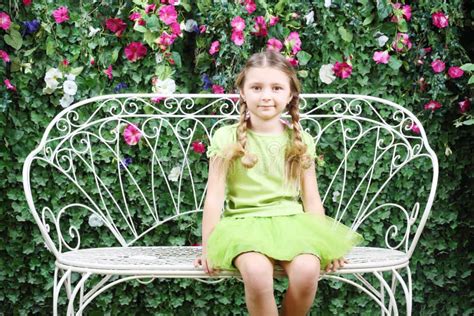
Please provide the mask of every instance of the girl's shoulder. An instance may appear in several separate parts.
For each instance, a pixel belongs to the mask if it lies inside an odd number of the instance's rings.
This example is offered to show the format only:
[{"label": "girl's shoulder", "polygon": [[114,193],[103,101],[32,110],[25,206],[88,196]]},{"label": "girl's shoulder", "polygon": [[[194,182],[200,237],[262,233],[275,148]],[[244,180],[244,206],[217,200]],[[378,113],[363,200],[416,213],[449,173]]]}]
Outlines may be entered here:
[{"label": "girl's shoulder", "polygon": [[235,141],[236,137],[236,131],[238,127],[238,123],[233,124],[225,125],[217,128],[213,134],[213,139],[218,141],[222,141],[226,142]]}]

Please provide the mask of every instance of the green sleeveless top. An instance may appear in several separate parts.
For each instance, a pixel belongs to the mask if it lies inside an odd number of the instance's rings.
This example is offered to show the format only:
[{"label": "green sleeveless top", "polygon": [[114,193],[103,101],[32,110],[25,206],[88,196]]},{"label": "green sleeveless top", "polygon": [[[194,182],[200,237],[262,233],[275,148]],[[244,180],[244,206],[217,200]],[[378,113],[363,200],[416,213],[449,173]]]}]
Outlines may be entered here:
[{"label": "green sleeveless top", "polygon": [[[235,160],[228,172],[226,182],[226,193],[223,217],[275,216],[304,213],[303,206],[300,200],[298,189],[287,188],[284,183],[285,149],[291,138],[293,130],[286,126],[284,133],[277,135],[267,135],[247,130],[247,149],[258,157],[258,161],[254,167],[249,169],[244,168],[239,159]],[[231,125],[223,126],[216,130],[211,139],[211,143],[207,150],[207,157],[219,156],[223,157],[222,150],[228,145],[236,142],[237,137],[236,132],[238,123]],[[316,158],[314,141],[311,135],[303,130],[302,135],[303,142],[307,145],[308,153],[313,160]]]}]

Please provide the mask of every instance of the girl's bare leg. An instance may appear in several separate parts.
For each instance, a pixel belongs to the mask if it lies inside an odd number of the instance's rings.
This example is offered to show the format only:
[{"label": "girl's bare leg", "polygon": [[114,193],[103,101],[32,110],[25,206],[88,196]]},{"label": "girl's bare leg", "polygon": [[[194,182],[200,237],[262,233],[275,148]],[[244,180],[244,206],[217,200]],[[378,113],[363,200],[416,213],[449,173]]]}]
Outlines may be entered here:
[{"label": "girl's bare leg", "polygon": [[286,272],[289,280],[289,285],[282,303],[282,311],[281,315],[290,316],[305,316],[309,311],[313,303],[316,294],[319,276],[320,274],[320,262],[317,257],[311,254],[302,254],[297,256],[291,261],[279,261],[280,264]]},{"label": "girl's bare leg", "polygon": [[241,254],[234,259],[234,263],[240,272],[244,282],[246,303],[250,316],[258,316],[262,315],[269,316],[278,316],[278,311],[274,297],[273,282],[273,278],[274,260],[258,252],[248,252]]}]

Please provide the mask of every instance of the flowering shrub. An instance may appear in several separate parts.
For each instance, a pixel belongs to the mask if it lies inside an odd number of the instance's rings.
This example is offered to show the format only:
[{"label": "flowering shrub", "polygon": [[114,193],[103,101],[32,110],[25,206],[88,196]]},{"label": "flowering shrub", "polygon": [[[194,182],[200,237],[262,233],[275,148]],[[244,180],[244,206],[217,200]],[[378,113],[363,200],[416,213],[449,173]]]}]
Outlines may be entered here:
[{"label": "flowering shrub", "polygon": [[[391,100],[413,111],[419,118],[440,160],[441,176],[433,213],[414,257],[414,311],[418,314],[456,314],[468,308],[466,299],[457,294],[468,285],[469,274],[460,259],[468,249],[465,240],[458,239],[473,228],[466,211],[472,205],[471,168],[472,126],[474,122],[471,105],[474,67],[460,44],[460,31],[468,19],[460,1],[400,2],[379,1],[199,0],[140,0],[115,2],[94,0],[88,1],[47,1],[2,1],[0,9],[0,132],[2,143],[0,153],[0,186],[5,194],[0,195],[0,219],[3,225],[0,230],[8,242],[0,246],[0,257],[10,264],[0,263],[1,292],[0,307],[17,314],[46,314],[52,309],[49,268],[50,256],[43,248],[41,239],[28,211],[21,185],[21,161],[36,145],[46,125],[55,114],[79,100],[96,95],[122,92],[191,93],[232,93],[234,77],[252,53],[267,48],[281,52],[295,68],[306,92],[367,94]],[[106,292],[91,307],[91,313],[155,313],[160,308],[164,313],[173,314],[178,307],[183,313],[220,314],[239,313],[244,309],[243,292],[240,284],[229,282],[211,289],[187,280],[180,280],[180,286],[164,282],[158,287],[148,286],[132,292],[119,287]],[[345,314],[355,315],[368,306],[375,312],[380,311],[354,290],[345,287],[332,294],[332,286],[322,281],[315,305],[322,314],[339,314],[343,305]],[[135,153],[139,153],[143,139],[139,127],[129,124],[117,131],[128,151],[118,163],[122,174],[136,167]],[[205,160],[206,142],[198,137],[192,141],[191,158]],[[166,177],[173,183],[180,180],[182,166],[176,164]],[[42,197],[56,194],[41,177]],[[88,224],[95,228],[103,224],[99,217],[90,215]],[[402,201],[404,189],[414,190],[408,187],[395,189],[390,193]],[[414,135],[420,134],[420,127],[414,124],[406,127]],[[191,245],[200,239],[197,233],[186,238]],[[317,157],[319,166],[324,167],[324,154]],[[186,240],[169,238],[176,244],[184,244]],[[422,171],[412,177],[427,177]],[[157,107],[163,98],[154,98]],[[278,296],[284,287],[277,284]]]}]

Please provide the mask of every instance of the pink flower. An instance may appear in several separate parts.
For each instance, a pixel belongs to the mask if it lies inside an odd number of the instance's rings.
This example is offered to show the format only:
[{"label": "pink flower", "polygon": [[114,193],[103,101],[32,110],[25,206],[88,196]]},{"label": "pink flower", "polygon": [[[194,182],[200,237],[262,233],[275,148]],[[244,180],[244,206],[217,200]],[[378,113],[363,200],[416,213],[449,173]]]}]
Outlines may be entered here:
[{"label": "pink flower", "polygon": [[388,51],[376,51],[375,53],[374,51],[373,59],[376,63],[377,64],[387,64],[390,58]]},{"label": "pink flower", "polygon": [[0,50],[0,58],[5,62],[10,62],[10,59],[8,53],[2,50]]},{"label": "pink flower", "polygon": [[244,33],[240,31],[233,31],[232,35],[231,36],[231,40],[238,46],[239,46],[243,45],[244,41]]},{"label": "pink flower", "polygon": [[465,98],[464,100],[458,103],[459,105],[459,109],[461,113],[465,113],[465,112],[469,111],[471,104],[468,98]]},{"label": "pink flower", "polygon": [[254,1],[255,0],[244,0],[244,4],[246,9],[249,14],[252,14],[256,9],[256,5]]},{"label": "pink flower", "polygon": [[275,38],[272,38],[268,40],[267,44],[267,48],[269,49],[273,49],[279,52],[280,52],[283,47],[283,46],[282,42]]},{"label": "pink flower", "polygon": [[67,7],[63,6],[62,6],[52,12],[54,13],[52,14],[56,22],[57,23],[59,24],[69,20],[68,9]]},{"label": "pink flower", "polygon": [[160,37],[155,41],[160,47],[162,50],[166,50],[167,48],[167,47],[172,45],[176,37],[176,35],[172,34],[168,34],[165,30]]},{"label": "pink flower", "polygon": [[181,35],[181,27],[179,23],[175,22],[170,25],[170,26],[172,33],[173,34],[177,36]]},{"label": "pink flower", "polygon": [[341,62],[343,63],[337,62],[336,62],[333,67],[332,69],[335,75],[340,78],[344,79],[349,77],[351,75],[352,71],[352,66],[346,62]]},{"label": "pink flower", "polygon": [[213,84],[212,87],[213,93],[216,94],[223,94],[225,91],[223,87],[219,85]]},{"label": "pink flower", "polygon": [[255,18],[255,24],[254,26],[255,32],[252,32],[252,34],[258,37],[263,37],[267,36],[268,33],[266,24],[265,19],[263,16],[259,16]]},{"label": "pink flower", "polygon": [[195,141],[192,143],[193,151],[196,153],[202,154],[203,153],[206,151],[206,148],[204,143],[200,141]]},{"label": "pink flower", "polygon": [[433,100],[431,100],[426,104],[424,105],[424,109],[427,110],[432,110],[434,113],[434,110],[441,108],[443,106],[440,103]]},{"label": "pink flower", "polygon": [[165,97],[154,97],[150,99],[152,102],[157,103],[161,102],[163,100],[167,98]]},{"label": "pink flower", "polygon": [[145,13],[147,14],[151,12],[155,11],[156,7],[156,4],[148,4],[150,5],[146,5],[145,8]]},{"label": "pink flower", "polygon": [[412,132],[416,134],[420,134],[420,130],[418,126],[413,122],[409,127],[409,128]]},{"label": "pink flower", "polygon": [[109,77],[107,78],[111,79],[113,78],[112,69],[112,65],[111,65],[105,70],[104,69],[104,73]]},{"label": "pink flower", "polygon": [[126,24],[125,23],[122,19],[118,18],[110,18],[106,20],[106,28],[110,31],[114,33],[117,37],[121,37],[122,33],[124,32],[126,28]]},{"label": "pink flower", "polygon": [[124,52],[126,56],[126,57],[129,61],[134,62],[145,57],[147,53],[147,48],[140,42],[132,42],[125,48]]},{"label": "pink flower", "polygon": [[213,55],[219,51],[220,46],[220,42],[218,41],[214,41],[214,43],[213,41],[209,50],[209,52],[212,56]]},{"label": "pink flower", "polygon": [[11,20],[8,14],[4,12],[0,12],[0,28],[4,30],[8,30],[9,29],[11,24]]},{"label": "pink flower", "polygon": [[141,18],[141,14],[137,12],[135,12],[129,15],[129,20],[134,21],[135,21]]},{"label": "pink flower", "polygon": [[292,54],[295,55],[301,50],[301,45],[302,43],[299,37],[299,36],[298,32],[291,32],[284,42],[284,45],[289,48],[292,49]]},{"label": "pink flower", "polygon": [[449,74],[450,78],[455,79],[463,76],[464,72],[460,67],[455,66],[451,66],[448,70],[448,76]]},{"label": "pink flower", "polygon": [[395,13],[394,17],[393,15],[391,21],[397,23],[399,18],[403,16],[407,22],[408,21],[411,19],[411,9],[410,5],[403,5],[403,7],[401,3],[394,3],[396,4],[392,4]]},{"label": "pink flower", "polygon": [[177,22],[177,13],[173,5],[166,5],[168,6],[163,6],[159,9],[158,14],[160,18],[166,25],[170,25],[172,23]]},{"label": "pink flower", "polygon": [[273,26],[277,24],[279,20],[279,17],[275,16],[272,16],[270,17],[269,26]]},{"label": "pink flower", "polygon": [[207,29],[207,26],[206,25],[202,25],[199,27],[200,33],[200,34],[205,33]]},{"label": "pink flower", "polygon": [[233,18],[231,22],[231,26],[233,27],[233,31],[243,31],[245,27],[245,20],[240,17],[241,16],[236,16],[238,17]]},{"label": "pink flower", "polygon": [[443,28],[447,27],[449,23],[448,18],[443,12],[437,12],[432,14],[432,24],[434,25],[438,28]]},{"label": "pink flower", "polygon": [[93,57],[90,59],[90,64],[93,65],[95,64],[95,61]]},{"label": "pink flower", "polygon": [[431,66],[434,72],[437,73],[443,72],[445,69],[445,63],[439,59],[435,59],[431,64]]},{"label": "pink flower", "polygon": [[27,6],[31,5],[32,1],[33,0],[24,0],[22,1],[25,6]]},{"label": "pink flower", "polygon": [[406,47],[406,50],[409,50],[412,46],[412,44],[409,38],[408,34],[404,33],[397,33],[397,36],[395,41],[393,42],[392,47],[398,52],[403,51]]},{"label": "pink flower", "polygon": [[4,82],[8,90],[16,91],[16,87],[13,85],[11,83],[9,79],[5,79]]},{"label": "pink flower", "polygon": [[142,136],[142,132],[138,129],[136,125],[132,124],[128,124],[123,133],[123,135],[124,139],[127,144],[132,146],[137,144],[140,140]]},{"label": "pink flower", "polygon": [[293,67],[294,67],[298,66],[299,62],[296,58],[292,57],[286,57],[286,58],[290,63]]}]

